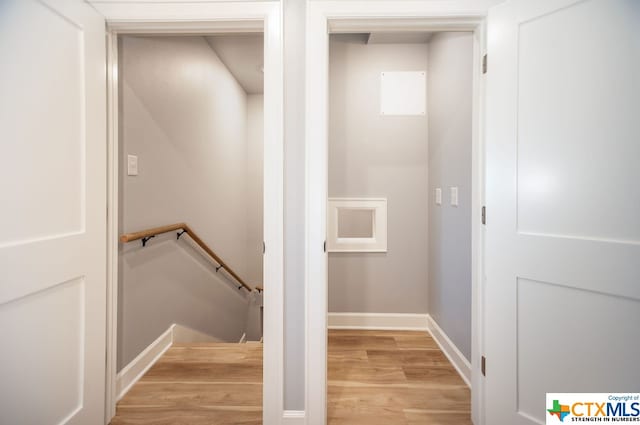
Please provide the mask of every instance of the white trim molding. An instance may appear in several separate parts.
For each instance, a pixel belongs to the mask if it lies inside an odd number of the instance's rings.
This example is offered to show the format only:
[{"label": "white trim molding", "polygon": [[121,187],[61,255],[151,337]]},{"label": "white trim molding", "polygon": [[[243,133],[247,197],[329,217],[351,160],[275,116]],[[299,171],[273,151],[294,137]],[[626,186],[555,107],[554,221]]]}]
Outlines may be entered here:
[{"label": "white trim molding", "polygon": [[[393,1],[385,0],[370,2],[347,0],[335,1],[308,1],[307,8],[305,63],[306,80],[305,135],[305,238],[305,272],[306,352],[305,393],[307,421],[308,425],[326,425],[326,393],[327,379],[326,358],[327,354],[328,258],[323,249],[326,236],[328,186],[328,175],[329,51],[329,34],[343,32],[367,32],[378,29],[388,31],[418,30],[454,30],[475,32],[477,41],[489,8],[494,3],[490,0],[411,1]],[[474,148],[472,162],[475,177],[485,168],[482,159],[482,91],[480,85],[482,80],[477,63],[474,69]],[[482,298],[477,296],[482,290],[480,267],[482,252],[478,237],[480,225],[474,214],[473,233],[477,237],[473,239],[474,283],[474,295],[472,303],[479,303]],[[472,398],[472,415],[476,424],[483,425],[481,401],[482,384],[474,387]],[[479,356],[482,335],[474,332],[472,356],[475,365]],[[481,326],[481,308],[473,305],[472,329]],[[474,212],[482,198],[480,182],[474,181]],[[474,369],[474,379],[480,380],[478,369]],[[476,62],[483,52],[475,51]],[[482,47],[475,43],[475,49]]]},{"label": "white trim molding", "polygon": [[[387,252],[387,198],[328,198],[327,245],[327,252]],[[349,237],[341,236],[340,227],[340,212],[344,210],[357,211],[366,211],[370,212],[371,222],[370,237]]]},{"label": "white trim molding", "polygon": [[106,343],[105,418],[105,423],[109,423],[116,413],[116,405],[119,392],[117,386],[117,351],[118,329],[118,274],[119,236],[118,231],[119,207],[118,190],[119,186],[118,107],[118,61],[117,38],[108,33],[107,40],[107,189],[107,286],[106,327],[107,339]]},{"label": "white trim molding", "polygon": [[146,348],[134,359],[117,374],[116,381],[116,401],[119,401],[131,388],[161,357],[173,344],[173,335],[175,324],[172,325],[162,334]]},{"label": "white trim molding", "polygon": [[371,330],[398,330],[421,331],[428,331],[428,314],[379,313],[328,313],[328,329],[348,329]]},{"label": "white trim molding", "polygon": [[428,330],[431,335],[445,355],[449,360],[468,387],[471,388],[471,364],[430,315],[427,315]]},{"label": "white trim molding", "polygon": [[474,31],[473,54],[473,93],[472,140],[472,180],[471,225],[472,233],[471,237],[472,285],[471,315],[472,319],[471,365],[471,388],[472,422],[477,425],[484,425],[484,377],[481,372],[481,359],[484,352],[484,306],[482,301],[484,297],[484,253],[484,229],[477,217],[482,216],[482,210],[485,203],[485,171],[484,110],[485,76],[482,72],[482,59],[486,51],[486,21],[483,21]]},{"label": "white trim molding", "polygon": [[286,410],[283,412],[282,425],[304,425],[306,422],[306,416],[305,411]]},{"label": "white trim molding", "polygon": [[181,0],[115,1],[89,1],[105,18],[107,23],[109,52],[107,59],[109,104],[108,109],[109,194],[108,207],[110,212],[108,235],[109,241],[108,314],[107,381],[107,424],[115,412],[117,389],[115,366],[117,351],[117,315],[118,225],[117,221],[118,177],[118,124],[117,37],[123,34],[202,34],[226,32],[264,32],[264,184],[264,204],[269,206],[264,212],[264,239],[266,247],[263,262],[264,284],[270,289],[264,295],[264,363],[270,366],[263,369],[263,424],[274,425],[281,423],[283,415],[284,337],[283,311],[284,307],[284,212],[283,197],[284,187],[283,100],[283,49],[282,6],[280,1],[219,1],[213,0],[185,1]]}]

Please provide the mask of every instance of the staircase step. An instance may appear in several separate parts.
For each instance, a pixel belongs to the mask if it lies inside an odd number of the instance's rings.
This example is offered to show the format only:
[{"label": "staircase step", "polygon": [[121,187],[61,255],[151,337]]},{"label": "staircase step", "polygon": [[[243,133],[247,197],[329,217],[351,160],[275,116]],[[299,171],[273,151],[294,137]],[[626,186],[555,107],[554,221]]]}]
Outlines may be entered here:
[{"label": "staircase step", "polygon": [[262,364],[262,344],[256,344],[218,343],[207,343],[205,344],[182,344],[172,346],[158,362],[191,362],[239,364],[248,363]]}]

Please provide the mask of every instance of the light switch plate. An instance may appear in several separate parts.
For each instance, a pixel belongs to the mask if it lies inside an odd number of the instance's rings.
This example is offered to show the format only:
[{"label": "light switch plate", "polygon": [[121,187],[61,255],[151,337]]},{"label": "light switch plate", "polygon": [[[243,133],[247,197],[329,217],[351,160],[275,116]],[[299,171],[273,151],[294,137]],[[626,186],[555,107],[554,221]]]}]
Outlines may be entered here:
[{"label": "light switch plate", "polygon": [[127,158],[127,171],[128,176],[137,176],[138,174],[138,157],[135,155],[128,155]]},{"label": "light switch plate", "polygon": [[451,206],[458,206],[458,187],[451,187],[450,190],[450,198]]},{"label": "light switch plate", "polygon": [[441,205],[442,203],[442,192],[441,188],[436,188],[435,191],[435,201],[436,205]]}]

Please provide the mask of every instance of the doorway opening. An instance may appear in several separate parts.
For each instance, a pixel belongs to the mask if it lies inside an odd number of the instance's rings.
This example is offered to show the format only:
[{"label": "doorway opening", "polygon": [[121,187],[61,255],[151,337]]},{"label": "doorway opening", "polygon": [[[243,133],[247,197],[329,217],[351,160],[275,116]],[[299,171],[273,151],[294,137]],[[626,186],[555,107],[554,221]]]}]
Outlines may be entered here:
[{"label": "doorway opening", "polygon": [[[203,21],[187,21],[164,15],[164,5],[151,5],[141,14],[119,5],[104,11],[110,29],[107,46],[109,117],[109,207],[119,214],[109,214],[106,423],[114,419],[118,398],[160,357],[160,361],[148,371],[161,370],[162,352],[176,340],[186,344],[230,344],[230,348],[220,348],[219,364],[206,366],[220,378],[226,374],[230,383],[252,387],[245,393],[230,387],[217,394],[238,394],[238,405],[246,404],[247,419],[269,422],[281,417],[281,371],[282,324],[276,320],[282,308],[282,99],[282,56],[278,6],[265,4],[258,7],[205,5],[195,5]],[[170,326],[128,364],[124,358],[136,350],[121,343],[128,324],[120,294],[123,266],[146,267],[153,263],[167,272],[158,276],[166,288],[151,295],[150,303],[163,303],[168,313],[192,324]],[[160,208],[144,208],[144,202],[128,199],[122,183],[128,179],[133,186],[160,180],[157,188],[139,191],[140,198],[147,197],[150,207],[162,202],[172,215],[163,218]],[[180,258],[193,266],[193,270],[156,259],[123,265],[123,255],[151,257],[149,247],[177,262]],[[146,211],[138,216],[136,226],[153,219],[160,227],[123,228],[123,215],[128,203]],[[122,116],[131,111],[141,113],[141,119],[133,115],[128,124],[134,142],[142,144],[143,155],[124,151],[126,141]],[[133,324],[132,329],[158,328],[156,317],[164,313],[152,311],[153,320]],[[138,176],[129,175],[129,155],[137,156]],[[186,298],[167,282],[174,279],[188,288]],[[216,400],[194,393],[199,400],[215,409]],[[204,354],[204,348],[185,348],[197,357]],[[128,42],[133,50],[128,62],[124,60]],[[146,297],[129,292],[129,300],[142,300]],[[124,89],[129,90],[128,110],[123,97]],[[164,354],[174,360],[173,346]],[[262,358],[273,367],[262,369]],[[133,379],[123,381],[123,370]],[[262,391],[263,384],[273,391]],[[132,72],[134,81],[126,81]],[[191,203],[206,211],[182,203]]]},{"label": "doorway opening", "polygon": [[[119,92],[119,227],[117,392],[119,401],[114,423],[135,418],[157,418],[162,399],[184,399],[190,394],[232,393],[238,412],[262,420],[262,356],[263,226],[263,91],[263,35],[235,33],[200,36],[161,36],[123,35],[118,38]],[[206,415],[209,421],[219,421],[218,415],[231,415],[234,401],[205,397],[201,403],[168,403],[177,414]],[[152,405],[143,401],[151,397],[156,400]],[[183,382],[198,381],[197,388]],[[222,413],[215,408],[224,405],[227,410]]]},{"label": "doorway opening", "polygon": [[[307,95],[320,100],[307,105],[307,157],[316,161],[307,161],[307,408],[311,419],[327,421],[327,413],[338,419],[340,414],[348,415],[358,403],[341,410],[339,402],[331,413],[332,403],[345,399],[324,390],[337,382],[341,367],[349,380],[349,372],[358,377],[358,371],[340,365],[340,354],[326,360],[331,349],[329,334],[341,332],[392,330],[402,337],[401,331],[419,331],[425,336],[429,330],[434,338],[429,341],[416,342],[425,349],[440,348],[453,365],[448,368],[463,389],[468,377],[474,391],[471,392],[471,415],[474,423],[482,423],[483,382],[480,375],[480,353],[482,353],[482,306],[479,301],[482,293],[482,225],[479,218],[483,203],[483,151],[481,99],[483,95],[482,57],[485,49],[484,18],[471,10],[465,17],[452,18],[443,10],[405,5],[397,10],[394,5],[385,3],[375,13],[353,4],[343,7],[339,5],[314,5],[309,12],[307,48],[318,52],[313,58],[307,58]],[[385,122],[396,122],[415,118],[418,123],[423,112],[427,120],[425,144],[422,152],[415,150],[420,144],[413,139],[399,138],[406,126],[393,128],[365,150],[366,144],[350,136],[345,145],[355,147],[359,144],[365,156],[354,157],[355,150],[342,145],[333,154],[333,46],[337,38],[361,37],[359,43],[346,49],[365,50],[371,40],[380,42],[378,48],[390,47],[385,39],[396,41],[402,38],[404,43],[395,44],[425,44],[429,39],[424,37],[447,37],[444,33],[465,33],[472,37],[472,50],[464,58],[472,64],[466,70],[472,89],[467,93],[471,97],[470,135],[465,142],[470,144],[471,307],[470,359],[466,359],[444,331],[440,339],[436,328],[440,326],[428,314],[428,292],[422,288],[422,310],[393,312],[404,303],[412,309],[417,300],[409,300],[412,294],[393,293],[394,286],[404,289],[412,283],[398,282],[398,278],[379,267],[373,281],[390,280],[391,291],[368,299],[365,287],[375,261],[388,263],[392,250],[398,252],[398,202],[403,200],[415,210],[421,205],[426,216],[413,223],[407,220],[400,224],[416,231],[417,228],[429,235],[429,209],[435,209],[435,188],[440,188],[442,199],[440,207],[459,211],[461,184],[450,179],[429,181],[429,116],[428,82],[430,76],[427,46],[426,70],[415,65],[404,68],[395,65],[386,69],[378,68],[368,85],[375,99],[368,102],[375,105],[358,105],[373,114],[365,120],[345,124],[345,130],[336,134],[345,139],[345,134],[356,132],[358,126],[375,128]],[[358,235],[367,234],[360,240],[351,237],[341,241],[339,229],[332,227],[332,214],[339,226],[331,185],[341,181],[332,177],[331,155],[352,149],[342,173],[347,175],[352,164],[356,166],[377,157],[377,163],[372,171],[365,170],[352,182],[352,187],[341,187],[336,196],[360,197],[386,201],[386,215],[388,215],[386,237],[379,238],[380,222],[365,234],[358,228]],[[422,153],[423,173],[426,179],[418,183],[423,185],[422,193],[403,193],[386,195],[378,188],[374,194],[371,183],[386,185],[386,180],[393,178],[392,170],[405,168],[405,175],[397,174],[403,178],[412,174],[418,175],[420,156],[407,160],[400,150],[391,150],[387,157],[382,154],[389,147],[410,141],[414,143],[414,153]],[[331,238],[337,239],[334,242],[386,242],[386,252],[330,252],[316,250],[327,239],[327,247],[332,247]],[[429,280],[429,241],[422,242],[422,257],[414,252],[407,254],[421,268],[422,281],[426,287]],[[404,400],[410,395],[389,395],[384,402],[394,404],[394,408],[402,416]],[[367,72],[359,72],[350,88],[365,92],[366,78],[359,78]],[[344,282],[361,286],[350,294],[345,286],[334,285],[335,277],[345,277]],[[450,187],[458,187],[458,207],[450,205]],[[345,304],[339,305],[348,296],[347,302],[360,303],[359,311],[348,311]],[[347,262],[360,261],[362,267],[355,271],[344,268]],[[382,311],[371,313],[363,308],[375,303]],[[396,376],[407,378],[401,366],[396,364]],[[395,267],[395,272],[407,280],[408,272]],[[398,359],[399,354],[390,353],[386,360]],[[379,134],[371,132],[368,138],[375,141]],[[397,167],[403,159],[410,167]],[[393,337],[387,340],[397,347],[399,344]],[[387,99],[385,109],[381,109],[381,99]],[[363,280],[364,266],[371,267]],[[374,409],[383,414],[384,407],[376,406]],[[417,179],[411,180],[409,187],[416,185]],[[414,401],[425,401],[422,394]],[[363,344],[351,339],[351,345]],[[467,413],[469,409],[469,401],[465,401]],[[342,218],[343,223],[354,216]],[[359,354],[367,357],[366,349]],[[395,17],[383,18],[385,13]],[[358,115],[361,111],[347,111]],[[422,98],[415,93],[426,93]],[[418,114],[408,116],[407,111]],[[374,177],[367,183],[369,174]],[[383,84],[383,78],[391,77]]]},{"label": "doorway opening", "polygon": [[430,423],[442,416],[455,417],[458,423],[470,423],[472,259],[471,253],[473,86],[474,33],[425,31],[332,34],[329,39],[329,109],[327,241],[328,253],[328,422],[383,419],[388,422]]}]

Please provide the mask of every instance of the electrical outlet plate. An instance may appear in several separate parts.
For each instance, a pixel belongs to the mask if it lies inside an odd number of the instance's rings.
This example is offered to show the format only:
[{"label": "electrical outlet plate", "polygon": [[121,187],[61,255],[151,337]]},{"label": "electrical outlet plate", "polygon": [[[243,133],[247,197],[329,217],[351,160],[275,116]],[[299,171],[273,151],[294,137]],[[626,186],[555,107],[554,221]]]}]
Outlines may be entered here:
[{"label": "electrical outlet plate", "polygon": [[458,205],[458,187],[451,187],[450,190],[450,200],[451,206],[453,206],[457,207]]},{"label": "electrical outlet plate", "polygon": [[138,157],[135,155],[128,155],[127,158],[127,175],[130,176],[137,176],[138,174]]}]

